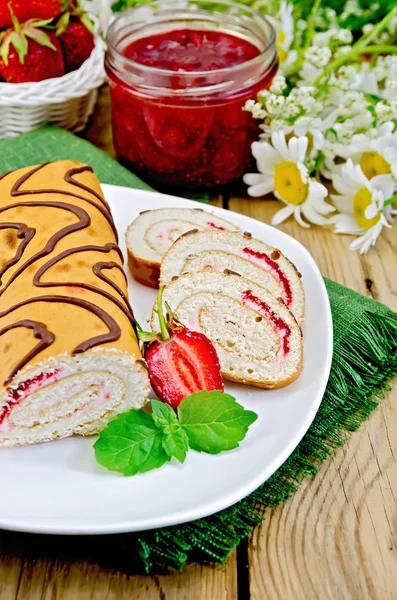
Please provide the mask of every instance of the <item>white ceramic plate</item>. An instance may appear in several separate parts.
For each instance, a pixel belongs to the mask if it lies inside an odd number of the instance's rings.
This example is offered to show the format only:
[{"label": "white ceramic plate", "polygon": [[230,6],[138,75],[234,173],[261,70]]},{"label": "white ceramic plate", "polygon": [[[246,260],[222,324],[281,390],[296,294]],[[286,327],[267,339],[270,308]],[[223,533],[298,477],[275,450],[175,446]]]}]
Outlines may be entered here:
[{"label": "white ceramic plate", "polygon": [[[299,379],[287,388],[268,391],[230,384],[225,387],[244,406],[257,412],[259,416],[239,449],[214,456],[190,452],[183,466],[173,461],[159,470],[128,478],[107,471],[96,464],[92,447],[94,439],[72,438],[41,445],[0,451],[1,490],[0,495],[0,528],[28,532],[62,534],[98,534],[136,531],[182,523],[212,514],[240,500],[269,478],[293,451],[309,427],[319,407],[329,375],[332,355],[332,325],[329,301],[321,275],[312,257],[300,243],[278,230],[245,216],[212,207],[207,207],[214,213],[229,220],[270,245],[280,248],[295,264],[302,274],[307,298],[306,319],[304,326],[305,367]],[[165,207],[204,207],[197,203],[157,193],[104,185],[104,192],[112,208],[124,251],[124,232],[128,224],[143,210]],[[148,316],[157,292],[144,287],[130,279],[131,302],[138,320],[142,323]]]}]

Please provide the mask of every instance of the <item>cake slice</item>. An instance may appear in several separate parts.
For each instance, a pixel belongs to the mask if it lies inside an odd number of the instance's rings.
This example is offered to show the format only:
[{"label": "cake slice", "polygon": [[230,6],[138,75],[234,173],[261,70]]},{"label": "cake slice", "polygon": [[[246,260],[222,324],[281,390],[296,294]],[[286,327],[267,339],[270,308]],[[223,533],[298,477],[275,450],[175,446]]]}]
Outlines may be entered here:
[{"label": "cake slice", "polygon": [[139,282],[150,287],[158,288],[161,261],[164,255],[174,242],[183,234],[194,229],[200,230],[205,229],[220,231],[225,230],[238,231],[238,228],[227,221],[216,216],[210,212],[200,209],[164,208],[144,211],[131,223],[126,233],[126,243],[128,251],[129,265],[132,276]]},{"label": "cake slice", "polygon": [[254,281],[282,299],[287,307],[291,310],[299,323],[303,322],[305,305],[305,299],[301,276],[293,264],[277,249],[271,247],[256,239],[252,238],[251,234],[228,231],[196,231],[187,234],[176,241],[165,255],[162,262],[160,280],[161,285],[166,285],[175,277],[185,272],[194,271],[209,266],[213,269],[220,271],[227,269],[234,271],[248,279]]},{"label": "cake slice", "polygon": [[[302,369],[303,349],[301,331],[293,315],[283,302],[263,288],[240,276],[229,272],[224,273],[209,270],[195,273],[189,273],[177,277],[166,286],[163,295],[164,308],[168,305],[178,320],[191,330],[203,332],[214,344],[218,354],[224,378],[236,382],[263,388],[280,388],[292,383],[299,375]],[[159,329],[156,306],[152,314],[152,327],[155,332]]]}]

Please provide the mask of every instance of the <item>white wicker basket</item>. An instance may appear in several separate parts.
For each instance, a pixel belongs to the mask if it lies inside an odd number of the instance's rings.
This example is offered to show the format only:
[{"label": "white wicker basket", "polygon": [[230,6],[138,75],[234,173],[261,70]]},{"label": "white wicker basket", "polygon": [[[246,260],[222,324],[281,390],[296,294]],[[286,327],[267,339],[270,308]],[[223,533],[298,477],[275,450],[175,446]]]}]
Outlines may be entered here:
[{"label": "white wicker basket", "polygon": [[[95,47],[91,55],[79,69],[60,77],[37,82],[17,84],[5,83],[0,83],[0,139],[12,137],[38,128],[46,124],[52,124],[75,132],[83,129],[94,108],[97,96],[97,88],[103,83],[105,78],[103,65],[104,61],[105,44],[98,32],[95,41]],[[97,19],[93,17],[96,22],[98,31]]]}]

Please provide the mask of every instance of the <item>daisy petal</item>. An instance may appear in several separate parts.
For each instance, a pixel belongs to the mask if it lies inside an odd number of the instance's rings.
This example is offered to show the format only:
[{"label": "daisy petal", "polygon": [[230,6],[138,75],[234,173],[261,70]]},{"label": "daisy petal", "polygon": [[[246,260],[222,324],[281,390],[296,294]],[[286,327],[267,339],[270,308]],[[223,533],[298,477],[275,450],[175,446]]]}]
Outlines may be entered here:
[{"label": "daisy petal", "polygon": [[375,217],[378,213],[378,208],[376,204],[373,203],[366,207],[365,214],[366,219],[371,219]]},{"label": "daisy petal", "polygon": [[242,178],[246,184],[250,186],[247,191],[250,196],[254,197],[258,197],[266,195],[270,193],[274,189],[273,181],[261,174],[247,174]]},{"label": "daisy petal", "polygon": [[276,212],[271,221],[272,225],[276,226],[280,224],[293,214],[294,210],[294,208],[292,205],[288,205]]},{"label": "daisy petal", "polygon": [[371,185],[378,190],[382,192],[385,200],[386,200],[392,197],[394,192],[394,188],[395,184],[392,175],[379,175],[371,178]]},{"label": "daisy petal", "polygon": [[289,140],[288,147],[289,152],[290,156],[290,160],[297,163],[303,163],[305,158],[308,145],[308,138],[304,136],[297,138],[293,137]]},{"label": "daisy petal", "polygon": [[363,233],[363,229],[359,226],[355,219],[352,215],[344,214],[338,214],[330,217],[329,222],[330,224],[334,225],[334,229],[335,233],[340,234],[359,235]]},{"label": "daisy petal", "polygon": [[317,225],[325,225],[329,224],[329,220],[317,213],[313,207],[307,201],[302,207],[302,212],[305,218],[310,222]]},{"label": "daisy petal", "polygon": [[352,198],[347,195],[337,195],[331,194],[331,198],[337,210],[341,213],[346,213],[353,216],[353,207]]},{"label": "daisy petal", "polygon": [[272,142],[273,146],[285,161],[289,161],[291,158],[289,150],[286,143],[285,134],[282,132],[274,132],[272,135]]},{"label": "daisy petal", "polygon": [[278,153],[269,143],[265,142],[254,142],[251,147],[252,149],[252,153],[257,162],[257,166],[259,171],[265,174],[269,173],[273,173],[275,165],[279,162],[280,158]]},{"label": "daisy petal", "polygon": [[304,222],[302,219],[301,215],[301,211],[300,207],[295,207],[294,210],[294,216],[299,225],[300,225],[305,228],[309,228],[310,226],[309,224]]},{"label": "daisy petal", "polygon": [[321,150],[324,144],[324,137],[323,133],[317,130],[312,130],[313,142],[314,146],[317,150]]}]

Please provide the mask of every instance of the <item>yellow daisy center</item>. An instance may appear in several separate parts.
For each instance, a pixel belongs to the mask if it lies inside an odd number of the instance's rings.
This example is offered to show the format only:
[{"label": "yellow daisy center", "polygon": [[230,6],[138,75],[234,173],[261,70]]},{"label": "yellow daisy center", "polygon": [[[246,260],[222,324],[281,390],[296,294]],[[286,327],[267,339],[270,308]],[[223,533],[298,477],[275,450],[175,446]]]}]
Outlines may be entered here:
[{"label": "yellow daisy center", "polygon": [[356,194],[353,201],[353,205],[354,215],[358,223],[363,229],[367,230],[374,226],[378,222],[380,218],[379,214],[375,215],[373,218],[369,219],[365,216],[365,212],[367,208],[372,202],[372,195],[370,191],[366,188],[361,188]]},{"label": "yellow daisy center", "polygon": [[305,202],[307,198],[309,185],[303,181],[301,173],[296,163],[290,161],[286,161],[278,164],[275,169],[274,178],[274,186],[279,195],[285,202],[295,205],[299,205]]},{"label": "yellow daisy center", "polygon": [[281,32],[277,35],[276,44],[278,52],[279,62],[281,64],[285,61],[288,55],[288,53],[282,46],[285,41],[287,35],[283,32]]},{"label": "yellow daisy center", "polygon": [[360,166],[363,172],[368,179],[371,179],[376,176],[386,174],[390,174],[391,172],[390,166],[383,156],[377,152],[372,151],[368,151],[363,153],[360,159]]}]

